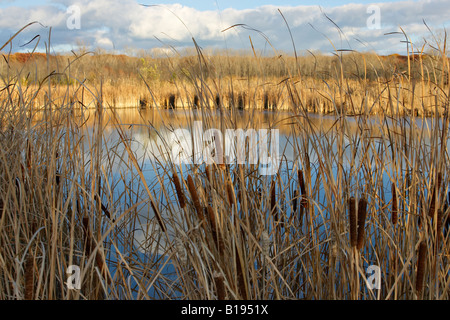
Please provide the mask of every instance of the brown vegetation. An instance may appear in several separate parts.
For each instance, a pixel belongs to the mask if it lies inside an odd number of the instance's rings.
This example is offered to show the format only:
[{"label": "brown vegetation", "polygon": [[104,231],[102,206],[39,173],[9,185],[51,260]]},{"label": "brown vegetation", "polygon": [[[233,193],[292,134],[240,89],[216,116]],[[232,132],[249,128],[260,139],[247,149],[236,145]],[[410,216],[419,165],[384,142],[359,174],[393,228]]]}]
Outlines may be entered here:
[{"label": "brown vegetation", "polygon": [[[197,59],[188,56],[144,59],[108,56],[54,57],[45,68],[28,57],[26,67],[5,54],[1,67],[0,119],[0,299],[352,299],[449,299],[448,273],[449,243],[448,154],[449,98],[443,72],[449,68],[445,49],[432,56],[420,56],[408,65],[391,66],[379,57],[354,53],[329,57],[320,56],[296,59],[286,57],[214,56]],[[280,149],[283,166],[270,177],[259,173],[259,163],[175,164],[165,158],[172,151],[164,132],[173,132],[177,110],[161,111],[161,107],[197,106],[196,112],[187,112],[182,126],[189,128],[200,118],[204,128],[258,128],[269,112],[235,112],[241,106],[255,110],[276,101],[276,121],[265,121],[271,130],[286,125],[293,158],[288,162],[288,153]],[[136,148],[133,131],[135,125],[162,140],[160,157],[141,144]],[[153,106],[153,110],[139,110],[140,123],[117,108],[133,100]],[[68,289],[66,272],[71,264],[81,268],[80,289]],[[382,281],[379,289],[367,286],[366,267],[378,265]],[[308,111],[334,112],[335,117],[318,117]],[[172,121],[160,121],[164,114]],[[431,113],[434,117],[415,117]]]},{"label": "brown vegetation", "polygon": [[404,56],[400,55],[381,56],[371,53],[348,53],[337,56],[314,55],[295,58],[291,56],[259,56],[217,52],[210,55],[204,55],[202,60],[188,54],[163,57],[114,55],[105,53],[65,56],[50,56],[48,69],[45,54],[5,54],[0,73],[6,75],[9,69],[21,70],[21,83],[29,85],[30,91],[37,93],[34,107],[39,108],[45,104],[46,94],[39,86],[40,81],[49,70],[53,72],[51,79],[54,102],[96,108],[87,102],[92,96],[89,91],[95,92],[101,86],[103,103],[118,108],[138,107],[143,108],[196,108],[200,107],[215,108],[219,105],[226,108],[247,109],[283,109],[298,108],[315,113],[335,113],[344,108],[349,115],[364,112],[371,114],[387,113],[404,115],[429,116],[435,113],[442,114],[445,110],[435,103],[434,98],[442,99],[444,92],[436,92],[436,87],[448,85],[448,62],[429,54]]}]

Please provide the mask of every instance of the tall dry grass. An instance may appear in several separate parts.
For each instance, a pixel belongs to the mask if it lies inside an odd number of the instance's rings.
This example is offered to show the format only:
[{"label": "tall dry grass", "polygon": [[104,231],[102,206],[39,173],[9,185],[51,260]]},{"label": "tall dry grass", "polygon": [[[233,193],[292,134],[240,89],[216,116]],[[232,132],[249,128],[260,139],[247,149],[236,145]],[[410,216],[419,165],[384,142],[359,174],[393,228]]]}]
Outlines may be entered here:
[{"label": "tall dry grass", "polygon": [[[448,168],[448,85],[426,75],[449,69],[446,50],[439,48],[434,53],[435,68],[413,81],[409,74],[394,74],[388,79],[376,78],[374,84],[348,78],[342,53],[337,53],[336,72],[325,83],[329,91],[322,91],[317,81],[291,76],[275,86],[290,115],[268,124],[272,130],[284,124],[289,127],[289,141],[296,157],[290,161],[282,148],[282,164],[275,176],[261,176],[254,164],[210,164],[177,166],[170,157],[170,142],[161,133],[171,125],[166,123],[156,129],[153,122],[143,118],[147,131],[160,137],[166,145],[158,158],[136,150],[129,126],[104,98],[106,89],[101,81],[96,88],[83,81],[68,82],[64,88],[52,86],[52,74],[45,75],[38,84],[24,84],[22,72],[7,67],[9,60],[3,59],[1,101],[0,196],[0,298],[5,299],[448,299]],[[189,116],[186,126],[192,129],[194,121],[201,117],[203,128],[238,128],[239,105],[212,105],[216,97],[233,91],[232,79],[208,82],[198,69],[187,70],[199,101],[196,112]],[[323,118],[310,114],[307,99],[314,96],[327,101],[335,116],[332,126],[322,126]],[[69,289],[67,269],[72,265],[80,266],[81,289]],[[380,288],[372,288],[367,268],[373,265],[379,267],[381,279]],[[192,93],[185,83],[174,81],[172,90],[188,96]],[[405,112],[405,98],[421,112]],[[256,94],[246,86],[247,99],[255,104]],[[258,119],[250,117],[246,128],[258,128]],[[74,93],[82,95],[80,108],[71,98]],[[215,67],[203,59],[201,70]],[[156,173],[152,180],[145,174],[149,168]],[[434,110],[434,117],[425,118],[426,110]],[[39,94],[46,98],[36,109]],[[152,95],[152,83],[147,81],[148,94]],[[194,99],[187,99],[187,107],[193,107]],[[70,79],[72,68],[66,68]],[[375,108],[378,116],[370,116]]]}]

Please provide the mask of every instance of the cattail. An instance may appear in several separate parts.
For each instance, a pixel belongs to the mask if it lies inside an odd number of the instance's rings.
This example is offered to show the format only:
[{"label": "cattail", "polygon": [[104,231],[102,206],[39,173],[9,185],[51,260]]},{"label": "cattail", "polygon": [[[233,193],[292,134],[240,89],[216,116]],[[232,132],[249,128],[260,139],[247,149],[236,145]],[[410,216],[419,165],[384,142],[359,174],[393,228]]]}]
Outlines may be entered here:
[{"label": "cattail", "polygon": [[202,221],[204,221],[203,210],[201,206],[199,197],[192,178],[189,174],[187,180],[189,191],[190,192],[194,205],[194,206],[197,212],[198,218]]},{"label": "cattail", "polygon": [[298,191],[296,190],[294,190],[293,199],[292,198],[293,206],[293,212],[296,213],[297,213],[298,208],[297,205],[298,195]]},{"label": "cattail", "polygon": [[206,210],[209,220],[211,228],[211,233],[219,253],[220,258],[224,255],[224,242],[222,234],[218,231],[219,229],[217,225],[215,214],[211,206],[209,204]]},{"label": "cattail", "polygon": [[216,218],[213,210],[210,204],[209,206],[208,204],[208,208],[207,206],[206,210],[211,227],[214,230],[216,230]]},{"label": "cattail", "polygon": [[206,165],[205,170],[206,177],[209,183],[211,183],[211,173],[210,166],[211,168],[214,166],[210,165]]},{"label": "cattail", "polygon": [[275,180],[272,180],[270,190],[270,202],[271,212],[274,216],[276,221],[278,221],[278,214],[276,206],[276,199]]},{"label": "cattail", "polygon": [[357,243],[357,221],[356,202],[354,196],[350,197],[348,201],[349,205],[349,213],[350,233],[350,242],[352,247],[356,247]]},{"label": "cattail", "polygon": [[25,284],[25,289],[24,296],[25,300],[33,300],[34,298],[34,282],[33,261],[33,257],[29,254],[28,254],[26,259],[24,268]]},{"label": "cattail", "polygon": [[306,190],[304,180],[303,172],[302,170],[298,170],[298,177],[300,188],[301,196],[302,194],[301,203],[302,207],[306,208],[308,204],[308,202],[306,196]]},{"label": "cattail", "polygon": [[217,298],[219,300],[225,300],[226,294],[224,282],[224,278],[222,274],[221,274],[215,270],[213,273],[213,278],[216,286]]},{"label": "cattail", "polygon": [[21,198],[21,187],[19,178],[16,177],[14,180],[15,184],[16,192],[17,199],[20,200]]},{"label": "cattail", "polygon": [[186,206],[185,197],[181,187],[181,185],[176,172],[174,172],[173,175],[173,180],[175,187],[176,192],[180,206],[182,209]]},{"label": "cattail", "polygon": [[216,220],[214,212],[211,206],[209,204],[208,207],[204,209],[207,215],[210,225],[211,230],[211,234],[213,238],[217,248],[219,247],[217,231]]},{"label": "cattail", "polygon": [[422,241],[419,246],[419,252],[417,266],[416,287],[417,294],[419,295],[422,293],[423,287],[424,276],[425,270],[425,266],[427,250],[426,242]]},{"label": "cattail", "polygon": [[391,214],[391,218],[393,225],[396,225],[398,221],[398,205],[397,200],[396,187],[394,183],[392,183],[392,189],[391,187],[392,193],[392,205]]},{"label": "cattail", "polygon": [[228,202],[230,206],[231,208],[233,204],[235,204],[234,200],[234,196],[233,187],[231,181],[228,179],[226,183],[226,190],[227,194]]},{"label": "cattail", "polygon": [[358,207],[358,229],[357,244],[357,248],[358,250],[362,249],[364,243],[365,225],[367,206],[367,198],[363,197],[359,200]]},{"label": "cattail", "polygon": [[210,183],[213,183],[215,175],[215,169],[216,169],[215,165],[207,165],[205,169],[206,174],[207,178]]}]

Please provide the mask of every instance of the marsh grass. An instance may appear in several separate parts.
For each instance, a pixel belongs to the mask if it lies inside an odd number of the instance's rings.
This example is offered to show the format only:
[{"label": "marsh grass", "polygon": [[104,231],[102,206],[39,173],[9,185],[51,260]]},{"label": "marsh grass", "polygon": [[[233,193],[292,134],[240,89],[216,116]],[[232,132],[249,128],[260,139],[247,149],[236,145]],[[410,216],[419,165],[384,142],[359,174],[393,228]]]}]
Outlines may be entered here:
[{"label": "marsh grass", "polygon": [[[444,233],[443,221],[448,221],[448,87],[426,75],[449,69],[446,51],[436,45],[434,69],[412,82],[405,76],[395,74],[389,79],[377,79],[374,97],[368,98],[365,81],[353,82],[345,76],[341,52],[336,51],[337,63],[331,91],[324,93],[294,75],[276,86],[289,94],[276,98],[289,110],[289,116],[269,124],[272,130],[286,122],[290,129],[289,143],[295,151],[295,161],[284,160],[275,176],[261,176],[256,164],[177,165],[172,160],[167,140],[159,157],[140,156],[133,148],[133,139],[117,111],[106,102],[102,85],[94,89],[81,81],[67,84],[66,91],[51,86],[51,73],[38,86],[21,84],[22,74],[2,73],[0,155],[0,299],[449,299],[448,232]],[[197,112],[188,117],[188,129],[201,116],[203,128],[237,128],[240,102],[225,108],[221,103],[232,84],[207,81],[198,70],[187,70],[193,79],[197,99],[187,100],[187,107],[195,107]],[[326,97],[335,115],[333,126],[318,126],[305,102],[305,89]],[[377,265],[381,272],[381,289],[372,289],[367,283],[366,267]],[[67,289],[68,269],[73,264],[81,269],[81,289]],[[403,99],[408,99],[421,110],[444,110],[426,119],[425,112],[403,114]],[[174,82],[172,90],[187,95],[192,94],[182,83]],[[70,98],[73,92],[82,93],[82,107],[76,106]],[[211,67],[197,47],[201,70]],[[35,107],[35,100],[41,94],[47,98],[38,111]],[[146,127],[164,140],[160,130],[147,121]],[[251,117],[245,128],[255,128],[259,125]],[[370,116],[372,109],[384,103],[375,118]],[[149,166],[156,174],[150,181],[145,173]],[[141,243],[135,240],[139,232],[145,236]],[[255,96],[249,91],[246,98],[251,101]],[[111,129],[118,138],[111,142]],[[212,105],[219,109],[213,117]]]}]

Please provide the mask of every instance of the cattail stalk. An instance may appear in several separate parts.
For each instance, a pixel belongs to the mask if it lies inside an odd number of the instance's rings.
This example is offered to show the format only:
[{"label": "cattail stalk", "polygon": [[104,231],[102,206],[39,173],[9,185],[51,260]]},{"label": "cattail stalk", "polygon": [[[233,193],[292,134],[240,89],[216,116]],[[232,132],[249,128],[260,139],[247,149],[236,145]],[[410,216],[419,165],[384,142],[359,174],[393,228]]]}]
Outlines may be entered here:
[{"label": "cattail stalk", "polygon": [[418,197],[418,203],[417,207],[418,215],[418,227],[421,229],[423,225],[423,221],[424,219],[423,215],[422,202],[422,196],[419,192]]},{"label": "cattail stalk", "polygon": [[301,203],[302,207],[305,208],[307,207],[308,203],[306,196],[306,189],[304,180],[303,171],[302,170],[298,170],[298,177],[300,188],[301,196],[302,194]]},{"label": "cattail stalk", "polygon": [[423,290],[423,286],[425,270],[425,266],[427,250],[426,242],[422,241],[419,246],[419,252],[417,266],[416,287],[416,291],[418,296],[420,296]]},{"label": "cattail stalk", "polygon": [[224,283],[224,279],[223,275],[216,271],[214,271],[213,276],[214,281],[216,286],[217,299],[220,300],[225,300],[226,296],[225,286]]},{"label": "cattail stalk", "polygon": [[24,296],[25,300],[33,300],[34,298],[34,281],[33,262],[33,258],[29,253],[26,259],[24,267],[25,285],[25,289]]},{"label": "cattail stalk", "polygon": [[398,221],[398,204],[397,200],[396,187],[394,183],[392,183],[392,189],[391,187],[392,193],[392,203],[391,214],[391,218],[393,225],[396,225]]},{"label": "cattail stalk", "polygon": [[358,229],[357,244],[357,248],[358,250],[362,249],[362,248],[364,244],[365,224],[367,212],[367,200],[364,196],[359,200],[358,207]]},{"label": "cattail stalk", "polygon": [[204,221],[203,211],[197,191],[193,180],[191,176],[192,175],[188,175],[187,181],[190,194],[191,194],[192,200],[197,213],[198,217],[200,220],[200,221]]},{"label": "cattail stalk", "polygon": [[235,204],[234,197],[233,187],[231,182],[228,178],[226,184],[226,189],[228,201],[230,207],[232,207],[233,204]]},{"label": "cattail stalk", "polygon": [[215,169],[214,165],[206,165],[205,170],[206,175],[207,179],[210,182],[208,183],[212,183],[213,181],[214,173],[214,169]]},{"label": "cattail stalk", "polygon": [[357,245],[357,221],[356,202],[354,196],[350,197],[348,201],[349,207],[349,213],[350,233],[350,242],[352,247],[356,247]]},{"label": "cattail stalk", "polygon": [[185,196],[182,190],[180,182],[178,176],[176,172],[174,172],[173,175],[173,181],[178,199],[180,206],[182,209],[186,206]]},{"label": "cattail stalk", "polygon": [[298,201],[298,191],[296,190],[294,190],[293,199],[292,198],[293,206],[293,210],[294,214],[296,214],[298,209],[298,205],[297,207]]},{"label": "cattail stalk", "polygon": [[214,240],[216,247],[219,251],[219,255],[222,256],[223,254],[223,239],[222,239],[217,227],[215,214],[210,204],[208,206],[205,211],[206,211],[210,225],[211,230],[211,234]]}]

